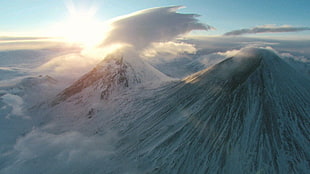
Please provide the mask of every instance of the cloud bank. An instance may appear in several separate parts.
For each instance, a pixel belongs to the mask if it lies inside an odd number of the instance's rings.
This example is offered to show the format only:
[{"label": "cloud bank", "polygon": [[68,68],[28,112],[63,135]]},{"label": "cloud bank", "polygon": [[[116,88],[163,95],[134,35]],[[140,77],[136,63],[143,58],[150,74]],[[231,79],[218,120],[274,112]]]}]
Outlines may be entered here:
[{"label": "cloud bank", "polygon": [[136,50],[141,50],[149,45],[154,42],[163,42],[170,41],[176,37],[180,35],[185,34],[193,30],[208,30],[213,27],[199,23],[197,19],[198,15],[194,14],[183,14],[177,13],[178,8],[179,9],[183,7],[179,6],[174,6],[172,7],[167,7],[153,8],[140,11],[112,20],[111,23],[112,29],[108,35],[102,43],[101,46],[105,46],[117,43],[123,43],[132,45]]},{"label": "cloud bank", "polygon": [[[18,139],[13,147],[13,151],[9,155],[15,161],[1,169],[0,165],[0,173],[20,174],[37,173],[55,174],[64,173],[107,173],[108,170],[113,167],[110,160],[114,155],[114,150],[112,144],[114,135],[107,135],[103,137],[93,136],[86,136],[78,132],[67,132],[60,134],[55,134],[43,131],[39,129],[34,129],[29,133]],[[0,154],[0,156],[4,154]]]},{"label": "cloud bank", "polygon": [[226,33],[223,35],[230,36],[234,36],[248,34],[265,33],[273,33],[290,32],[296,32],[310,30],[310,27],[296,27],[288,25],[277,26],[275,25],[265,25],[261,26],[258,26],[253,28],[247,29],[234,30]]}]

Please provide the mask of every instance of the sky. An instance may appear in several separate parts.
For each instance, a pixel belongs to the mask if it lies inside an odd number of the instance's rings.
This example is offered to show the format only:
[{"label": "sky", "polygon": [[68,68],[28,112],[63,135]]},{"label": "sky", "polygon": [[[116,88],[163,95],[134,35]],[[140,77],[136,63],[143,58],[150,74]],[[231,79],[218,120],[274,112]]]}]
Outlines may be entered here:
[{"label": "sky", "polygon": [[[99,21],[106,21],[110,19],[137,11],[149,8],[179,5],[187,7],[179,10],[180,13],[192,13],[201,15],[198,19],[203,23],[213,26],[216,30],[202,32],[198,31],[191,32],[194,34],[217,35],[221,35],[230,31],[272,24],[278,26],[288,25],[295,27],[310,27],[310,14],[308,9],[310,5],[310,0],[261,0],[257,1],[249,0],[238,0],[234,1],[228,0],[126,0],[122,1],[110,0],[59,0],[55,1],[31,0],[0,0],[0,34],[4,35],[8,33],[20,34],[43,35],[48,35],[48,29],[52,28],[55,24],[63,21],[70,16],[73,7],[78,12],[93,11],[93,18]],[[288,35],[310,36],[310,30],[290,33]]]}]

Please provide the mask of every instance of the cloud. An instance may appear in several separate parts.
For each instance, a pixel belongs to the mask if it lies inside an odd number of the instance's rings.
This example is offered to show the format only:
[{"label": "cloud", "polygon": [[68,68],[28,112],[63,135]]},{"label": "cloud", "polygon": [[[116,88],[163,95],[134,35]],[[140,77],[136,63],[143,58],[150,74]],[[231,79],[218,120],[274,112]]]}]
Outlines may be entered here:
[{"label": "cloud", "polygon": [[0,99],[2,99],[4,103],[5,103],[12,108],[11,113],[8,117],[12,115],[17,116],[21,116],[23,118],[30,118],[26,116],[25,116],[23,112],[23,106],[24,102],[22,98],[16,95],[10,94],[8,93],[0,97]]},{"label": "cloud", "polygon": [[26,36],[0,36],[0,44],[1,42],[14,41],[36,41],[34,40],[42,41],[40,40],[47,41],[56,39],[60,39],[59,38],[47,37],[42,37]]},{"label": "cloud", "polygon": [[71,82],[75,80],[85,73],[91,70],[100,60],[101,59],[86,57],[84,56],[79,53],[69,53],[71,54],[67,54],[56,57],[47,62],[39,67],[35,70],[37,73],[44,74],[48,74],[58,80]]},{"label": "cloud", "polygon": [[204,55],[199,58],[199,62],[204,65],[205,68],[207,68],[216,64],[226,59],[227,58],[232,57],[239,53],[241,51],[238,49],[234,49],[230,50],[222,52],[217,52],[210,54]]},{"label": "cloud", "polygon": [[295,61],[306,63],[310,64],[310,59],[303,56],[295,56],[290,53],[281,53],[280,56],[285,59],[291,59]]},{"label": "cloud", "polygon": [[0,36],[0,51],[7,50],[30,50],[39,49],[54,48],[65,47],[69,48],[69,45],[68,45],[61,40],[61,38],[49,37],[41,37],[27,36],[29,37],[23,36],[24,37],[18,36],[11,36],[7,35],[9,36]]},{"label": "cloud", "polygon": [[151,44],[151,46],[143,51],[142,54],[143,57],[154,57],[159,55],[163,55],[166,57],[175,57],[180,54],[185,53],[189,53],[193,54],[196,53],[197,50],[193,44],[190,44],[182,42],[175,42],[169,41],[171,42],[158,42]]},{"label": "cloud", "polygon": [[227,57],[226,58],[235,56],[236,54],[240,52],[240,50],[234,50],[236,49],[232,50],[229,50],[225,52],[219,52],[216,54],[223,56]]},{"label": "cloud", "polygon": [[296,27],[288,25],[277,26],[275,25],[265,25],[261,26],[258,26],[253,28],[247,29],[234,30],[226,33],[224,35],[228,36],[232,36],[248,34],[265,33],[272,33],[289,32],[294,32],[310,30],[310,27]]},{"label": "cloud", "polygon": [[174,6],[172,7],[167,7],[153,8],[140,11],[121,17],[115,19],[111,21],[112,28],[110,32],[103,42],[102,42],[101,46],[105,46],[117,43],[122,43],[129,44],[135,47],[135,49],[140,50],[147,47],[154,42],[164,42],[169,41],[180,35],[185,34],[193,30],[208,30],[213,27],[199,23],[197,19],[198,15],[194,14],[182,14],[175,12],[179,9],[183,7],[179,6]]},{"label": "cloud", "polygon": [[44,173],[48,174],[69,173],[107,173],[114,165],[111,164],[111,160],[115,153],[113,145],[115,135],[111,133],[105,136],[87,136],[75,131],[66,132],[59,134],[50,133],[39,129],[34,129],[24,136],[18,139],[13,148],[13,151],[9,154],[11,157],[6,166],[0,169],[0,173],[22,174],[33,173]]}]

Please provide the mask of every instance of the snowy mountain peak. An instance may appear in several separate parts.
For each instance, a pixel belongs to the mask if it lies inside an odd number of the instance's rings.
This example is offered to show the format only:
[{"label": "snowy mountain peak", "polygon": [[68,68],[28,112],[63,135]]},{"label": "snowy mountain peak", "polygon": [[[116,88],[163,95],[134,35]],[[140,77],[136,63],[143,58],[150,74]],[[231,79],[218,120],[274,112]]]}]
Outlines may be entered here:
[{"label": "snowy mountain peak", "polygon": [[[57,98],[54,102],[55,105],[58,102],[63,101],[69,98],[74,95],[79,93],[88,88],[99,89],[101,90],[100,99],[106,99],[113,88],[125,88],[129,87],[129,80],[126,75],[128,67],[127,65],[123,63],[123,57],[121,56],[110,55],[108,56],[94,68],[89,72],[84,75],[69,87],[65,89],[62,93],[59,94]],[[138,83],[138,79],[131,79],[131,82],[135,82]]]},{"label": "snowy mountain peak", "polygon": [[[221,62],[209,68],[196,73],[184,79],[184,82],[189,83],[193,83],[202,85],[206,83],[221,85],[225,84],[229,86],[233,89],[241,84],[251,76],[253,72],[259,71],[264,74],[268,73],[270,78],[273,73],[273,77],[284,78],[280,75],[289,74],[285,77],[294,76],[293,73],[298,79],[300,75],[292,68],[287,64],[275,53],[272,50],[260,48],[244,48],[239,51],[235,56],[228,58]],[[271,79],[272,81],[276,79]]]},{"label": "snowy mountain peak", "polygon": [[89,72],[87,73],[57,96],[56,100],[54,100],[53,105],[54,105],[84,91],[89,94],[79,94],[82,96],[100,96],[100,100],[106,100],[112,95],[117,94],[121,91],[125,89],[135,87],[136,85],[156,82],[160,82],[170,80],[169,78],[147,63],[138,57],[126,57],[119,52],[109,55],[94,68]]},{"label": "snowy mountain peak", "polygon": [[[243,79],[253,72],[260,64],[261,60],[262,60],[262,56],[258,54],[250,54],[253,52],[241,52],[234,57],[233,57],[226,59],[223,61],[209,68],[192,75],[184,79],[188,83],[193,83],[197,81],[203,82],[205,78],[205,76],[211,76],[218,81],[229,81],[227,80],[239,81]],[[209,79],[211,77],[208,77],[208,81]]]}]

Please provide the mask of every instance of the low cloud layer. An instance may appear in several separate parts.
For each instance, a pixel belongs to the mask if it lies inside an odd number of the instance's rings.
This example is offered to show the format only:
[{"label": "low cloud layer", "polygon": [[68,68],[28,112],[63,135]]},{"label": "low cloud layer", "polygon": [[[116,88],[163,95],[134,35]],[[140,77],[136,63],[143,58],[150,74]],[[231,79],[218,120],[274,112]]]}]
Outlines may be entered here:
[{"label": "low cloud layer", "polygon": [[310,30],[310,27],[297,27],[286,25],[279,26],[273,25],[265,25],[261,26],[258,26],[253,28],[247,29],[234,30],[226,33],[224,35],[228,36],[232,36],[248,34],[265,33],[273,33],[290,32],[296,32]]},{"label": "low cloud layer", "polygon": [[[59,173],[106,173],[112,167],[110,158],[112,158],[114,154],[113,148],[111,144],[113,140],[112,136],[108,135],[103,137],[93,136],[86,136],[78,132],[67,132],[60,134],[49,133],[38,129],[34,129],[29,133],[18,139],[13,147],[13,151],[8,155],[13,159],[15,159],[11,164],[4,167],[0,166],[0,173],[20,174],[37,173],[55,174]],[[0,156],[4,154],[0,154]]]},{"label": "low cloud layer", "polygon": [[136,49],[141,50],[147,47],[154,42],[164,42],[169,41],[180,35],[185,34],[193,30],[208,30],[213,27],[197,22],[199,21],[195,18],[199,16],[195,14],[185,14],[177,13],[176,11],[183,7],[179,6],[175,6],[171,7],[167,7],[153,8],[144,10],[137,12],[115,19],[111,23],[112,29],[106,38],[100,46],[105,46],[117,43],[121,43],[128,44],[132,45]]}]

